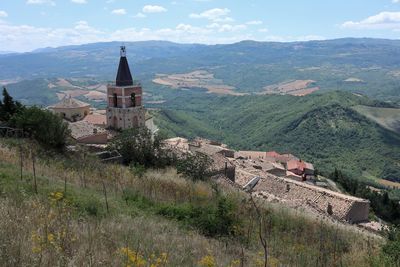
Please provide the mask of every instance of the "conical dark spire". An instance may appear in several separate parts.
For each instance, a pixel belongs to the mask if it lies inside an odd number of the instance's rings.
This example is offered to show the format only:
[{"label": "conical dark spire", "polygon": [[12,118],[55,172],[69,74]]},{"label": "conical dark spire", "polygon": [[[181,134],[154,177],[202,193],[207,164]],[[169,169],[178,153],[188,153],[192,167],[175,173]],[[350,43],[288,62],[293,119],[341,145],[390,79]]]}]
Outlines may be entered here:
[{"label": "conical dark spire", "polygon": [[128,62],[126,56],[126,50],[125,46],[121,46],[121,50],[120,55],[121,53],[120,61],[118,69],[118,71],[116,79],[116,85],[119,86],[129,86],[133,85],[133,81]]}]

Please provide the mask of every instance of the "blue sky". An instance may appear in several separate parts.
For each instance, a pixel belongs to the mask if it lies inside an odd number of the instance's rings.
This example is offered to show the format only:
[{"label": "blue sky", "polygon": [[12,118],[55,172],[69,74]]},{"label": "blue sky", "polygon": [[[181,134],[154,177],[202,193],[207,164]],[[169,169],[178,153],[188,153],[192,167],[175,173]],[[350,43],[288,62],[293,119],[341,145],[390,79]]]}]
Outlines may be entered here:
[{"label": "blue sky", "polygon": [[151,0],[0,0],[0,51],[28,51],[42,47],[48,47],[104,41],[168,40],[183,43],[230,43],[249,39],[263,41],[292,41],[339,38],[344,37],[371,37],[396,39],[400,38],[400,0],[340,0],[332,1],[310,0],[281,0],[277,1],[257,0],[177,0],[173,1]]}]

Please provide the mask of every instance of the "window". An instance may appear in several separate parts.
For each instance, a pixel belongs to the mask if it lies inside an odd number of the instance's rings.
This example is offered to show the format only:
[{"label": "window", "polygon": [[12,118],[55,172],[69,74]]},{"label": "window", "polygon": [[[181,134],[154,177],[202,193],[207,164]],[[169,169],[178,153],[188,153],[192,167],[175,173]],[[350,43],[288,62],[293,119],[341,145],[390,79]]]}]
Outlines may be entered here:
[{"label": "window", "polygon": [[134,93],[131,94],[131,100],[133,108],[134,107],[136,107],[136,94]]},{"label": "window", "polygon": [[114,92],[113,97],[114,107],[117,107],[118,102],[117,99],[117,94],[115,93]]}]

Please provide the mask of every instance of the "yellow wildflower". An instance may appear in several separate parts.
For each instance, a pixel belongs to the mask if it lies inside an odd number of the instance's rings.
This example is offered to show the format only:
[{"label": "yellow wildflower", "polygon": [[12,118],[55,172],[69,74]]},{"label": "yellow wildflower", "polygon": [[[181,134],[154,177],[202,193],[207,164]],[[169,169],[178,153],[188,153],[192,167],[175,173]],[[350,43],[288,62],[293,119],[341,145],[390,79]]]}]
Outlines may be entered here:
[{"label": "yellow wildflower", "polygon": [[35,253],[40,253],[42,251],[41,247],[37,246],[33,246],[32,248],[32,252]]},{"label": "yellow wildflower", "polygon": [[215,267],[216,265],[216,263],[214,257],[210,255],[206,255],[208,256],[205,256],[198,262],[200,266],[205,267]]},{"label": "yellow wildflower", "polygon": [[230,262],[230,267],[233,267],[240,266],[241,260],[239,259],[235,259],[237,260],[232,260],[231,264]]},{"label": "yellow wildflower", "polygon": [[47,239],[50,243],[54,242],[54,234],[51,233],[47,235]]},{"label": "yellow wildflower", "polygon": [[64,198],[64,194],[61,192],[58,191],[50,193],[50,195],[49,199],[54,202],[56,202],[62,200]]},{"label": "yellow wildflower", "polygon": [[132,250],[127,247],[125,248],[121,248],[120,251],[121,254],[127,257],[129,263],[128,265],[132,264],[132,266],[137,267],[139,267],[146,266],[147,262],[143,257],[143,256],[139,254],[139,253]]}]

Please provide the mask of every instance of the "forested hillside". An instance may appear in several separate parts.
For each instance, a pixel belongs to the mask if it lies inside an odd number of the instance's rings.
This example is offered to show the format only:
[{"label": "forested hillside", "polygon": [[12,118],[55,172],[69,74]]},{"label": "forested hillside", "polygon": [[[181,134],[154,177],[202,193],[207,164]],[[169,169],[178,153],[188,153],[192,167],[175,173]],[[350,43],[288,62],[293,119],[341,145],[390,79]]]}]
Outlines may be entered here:
[{"label": "forested hillside", "polygon": [[381,126],[351,108],[356,105],[379,106],[386,106],[387,104],[351,94],[338,92],[310,95],[305,97],[279,96],[213,97],[202,98],[182,99],[178,98],[165,104],[167,109],[158,112],[158,121],[160,128],[170,135],[193,137],[198,135],[222,141],[238,149],[272,150],[293,153],[315,163],[316,167],[327,172],[338,168],[358,177],[369,174],[378,177],[395,180],[400,177],[400,168],[398,164],[400,157],[400,135]]}]

